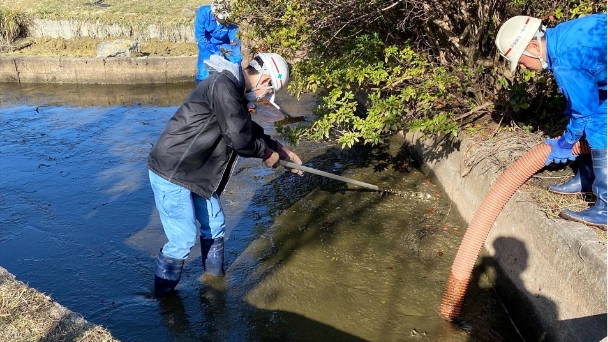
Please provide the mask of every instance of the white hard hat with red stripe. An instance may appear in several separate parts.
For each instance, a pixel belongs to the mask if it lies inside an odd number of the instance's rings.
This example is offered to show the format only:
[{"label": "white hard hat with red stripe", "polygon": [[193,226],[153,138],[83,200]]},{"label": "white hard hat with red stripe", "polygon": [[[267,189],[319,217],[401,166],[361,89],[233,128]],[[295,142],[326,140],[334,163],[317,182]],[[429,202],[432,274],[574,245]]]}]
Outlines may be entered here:
[{"label": "white hard hat with red stripe", "polygon": [[[287,85],[289,81],[289,70],[287,62],[279,55],[275,53],[260,53],[255,55],[253,60],[249,64],[260,73],[270,76],[271,80],[271,87],[275,93]],[[256,59],[261,60],[261,66]]]},{"label": "white hard hat with red stripe", "polygon": [[507,59],[510,63],[510,68],[511,72],[515,71],[518,65],[519,60],[530,42],[539,31],[541,24],[541,20],[540,19],[527,16],[515,16],[504,23],[499,30],[496,38],[495,43],[501,55]]}]

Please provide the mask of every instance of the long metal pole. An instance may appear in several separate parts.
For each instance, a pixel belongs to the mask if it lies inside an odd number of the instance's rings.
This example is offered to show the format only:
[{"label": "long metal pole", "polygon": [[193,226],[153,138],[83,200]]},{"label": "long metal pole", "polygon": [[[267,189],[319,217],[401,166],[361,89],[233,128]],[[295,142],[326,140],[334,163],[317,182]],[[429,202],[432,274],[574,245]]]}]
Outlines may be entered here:
[{"label": "long metal pole", "polygon": [[285,161],[280,159],[280,164],[286,167],[301,170],[310,173],[333,179],[357,185],[363,187],[378,191],[380,191],[379,187],[375,185],[355,180],[345,177],[340,176],[308,167],[290,162]]}]

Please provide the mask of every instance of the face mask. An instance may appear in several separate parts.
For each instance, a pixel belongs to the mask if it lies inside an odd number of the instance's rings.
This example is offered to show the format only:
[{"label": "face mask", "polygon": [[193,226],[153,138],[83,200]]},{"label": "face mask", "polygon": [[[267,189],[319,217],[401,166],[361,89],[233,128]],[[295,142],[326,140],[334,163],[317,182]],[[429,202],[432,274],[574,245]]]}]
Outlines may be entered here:
[{"label": "face mask", "polygon": [[[258,87],[263,74],[259,74],[254,87],[249,90],[245,92],[245,98],[250,102],[256,102],[268,96],[272,96],[271,103],[274,99],[274,90],[269,95],[268,91],[274,88],[270,85],[263,87]],[[255,90],[263,89],[267,91],[263,95],[259,96],[255,96]],[[254,60],[250,63],[256,70],[260,71],[259,64]]]},{"label": "face mask", "polygon": [[265,97],[263,96],[256,97],[258,96],[256,96],[254,91],[247,91],[249,92],[245,92],[245,98],[250,102],[256,102]]},{"label": "face mask", "polygon": [[548,64],[542,57],[543,53],[542,52],[542,48],[541,37],[543,37],[546,29],[545,25],[544,27],[543,25],[539,31],[538,30],[535,36],[536,38],[539,43],[540,52],[539,56],[535,56],[530,53],[529,52],[524,50],[523,55],[534,58],[539,59],[541,66],[542,69],[546,69],[548,68]]}]

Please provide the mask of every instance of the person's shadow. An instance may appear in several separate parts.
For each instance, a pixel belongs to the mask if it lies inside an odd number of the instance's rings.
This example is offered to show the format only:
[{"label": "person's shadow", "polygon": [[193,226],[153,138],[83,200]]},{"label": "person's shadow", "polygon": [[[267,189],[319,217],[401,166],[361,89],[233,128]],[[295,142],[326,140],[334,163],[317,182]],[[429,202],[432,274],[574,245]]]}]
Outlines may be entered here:
[{"label": "person's shadow", "polygon": [[[560,324],[568,325],[571,330],[575,332],[578,341],[598,342],[606,336],[606,314],[596,315],[567,320],[558,322],[558,309],[556,304],[548,298],[539,294],[532,294],[526,291],[520,275],[528,266],[528,254],[525,244],[518,239],[506,237],[499,237],[494,241],[495,257],[485,256],[480,259],[473,271],[465,300],[461,317],[463,322],[484,322],[480,325],[471,326],[479,336],[487,336],[489,341],[501,340],[508,341],[547,341],[564,340],[564,336],[557,336]],[[502,325],[514,325],[519,336],[507,337],[489,327]],[[490,314],[487,310],[501,305],[505,307],[507,314],[503,316]],[[498,265],[497,258],[507,265],[510,276]],[[544,318],[539,317],[534,314],[533,304],[544,313]],[[553,335],[542,327],[552,326],[557,328]],[[505,320],[504,322],[487,322],[488,317]],[[489,301],[498,301],[498,303],[482,305]]]},{"label": "person's shadow", "polygon": [[163,322],[170,332],[171,340],[182,342],[190,341],[213,342],[236,341],[304,341],[361,342],[365,340],[317,321],[313,320],[301,315],[281,310],[267,310],[254,307],[245,301],[230,294],[225,288],[225,278],[205,277],[205,285],[199,288],[199,309],[196,318],[185,309],[179,292],[159,300]]}]

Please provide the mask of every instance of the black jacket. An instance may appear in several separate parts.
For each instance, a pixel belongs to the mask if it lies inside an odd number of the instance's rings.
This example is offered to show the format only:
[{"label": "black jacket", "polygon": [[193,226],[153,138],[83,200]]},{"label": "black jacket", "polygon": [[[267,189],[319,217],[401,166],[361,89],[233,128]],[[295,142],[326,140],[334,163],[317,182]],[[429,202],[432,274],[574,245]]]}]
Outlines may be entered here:
[{"label": "black jacket", "polygon": [[213,193],[221,194],[229,179],[237,160],[237,156],[263,158],[266,145],[276,150],[276,142],[263,132],[263,128],[253,121],[246,107],[247,102],[244,97],[244,86],[228,70],[221,73],[213,73],[199,84],[188,96],[169,121],[157,142],[152,149],[147,162],[148,169],[170,182],[186,188],[199,195],[209,199]]}]

